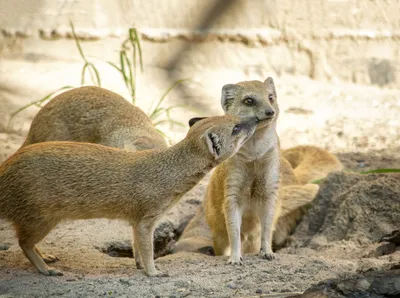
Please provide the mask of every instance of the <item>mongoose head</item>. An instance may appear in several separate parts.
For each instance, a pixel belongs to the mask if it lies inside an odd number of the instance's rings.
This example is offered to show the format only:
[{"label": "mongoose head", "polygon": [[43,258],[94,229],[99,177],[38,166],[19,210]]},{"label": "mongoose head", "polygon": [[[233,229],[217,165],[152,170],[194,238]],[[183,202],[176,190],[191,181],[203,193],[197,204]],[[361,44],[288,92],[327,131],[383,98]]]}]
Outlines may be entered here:
[{"label": "mongoose head", "polygon": [[225,114],[237,115],[242,118],[253,117],[257,118],[260,122],[258,128],[269,126],[273,123],[275,123],[279,113],[279,108],[277,102],[277,96],[273,80],[270,76],[264,82],[258,81],[246,81],[235,84],[227,84],[222,87],[221,104],[224,110]]},{"label": "mongoose head", "polygon": [[193,118],[189,122],[190,129],[186,138],[192,138],[197,139],[196,146],[202,150],[208,152],[211,158],[221,162],[227,159],[236,153],[241,147],[254,133],[257,127],[258,121],[255,117],[251,118],[243,119],[237,116],[229,115],[224,116]]}]

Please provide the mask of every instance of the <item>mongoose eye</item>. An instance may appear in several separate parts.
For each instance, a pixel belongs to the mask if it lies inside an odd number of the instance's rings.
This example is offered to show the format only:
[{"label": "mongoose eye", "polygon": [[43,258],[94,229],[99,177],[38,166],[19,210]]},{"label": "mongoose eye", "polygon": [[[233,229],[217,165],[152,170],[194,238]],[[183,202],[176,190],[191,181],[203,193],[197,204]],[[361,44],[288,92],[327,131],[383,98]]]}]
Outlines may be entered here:
[{"label": "mongoose eye", "polygon": [[255,104],[255,100],[251,98],[245,98],[243,102],[245,104],[249,106],[251,106]]},{"label": "mongoose eye", "polygon": [[272,94],[271,95],[270,93],[268,97],[269,101],[273,102],[274,99]]},{"label": "mongoose eye", "polygon": [[237,125],[233,128],[232,135],[237,135],[241,130],[242,129],[240,125]]}]

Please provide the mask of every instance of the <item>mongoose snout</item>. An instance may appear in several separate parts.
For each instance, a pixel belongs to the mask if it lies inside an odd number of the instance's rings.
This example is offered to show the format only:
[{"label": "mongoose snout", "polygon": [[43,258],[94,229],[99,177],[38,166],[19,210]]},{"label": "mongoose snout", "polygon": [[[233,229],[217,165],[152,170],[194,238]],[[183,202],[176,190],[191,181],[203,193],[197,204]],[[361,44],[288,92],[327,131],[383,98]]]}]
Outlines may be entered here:
[{"label": "mongoose snout", "polygon": [[46,142],[30,145],[20,149],[0,166],[0,216],[14,223],[20,246],[26,256],[39,272],[45,275],[62,275],[59,271],[48,266],[44,260],[48,259],[46,255],[42,254],[36,245],[62,220],[70,220],[96,218],[121,219],[133,226],[135,244],[148,276],[161,275],[155,268],[153,257],[153,231],[156,223],[168,209],[172,207],[184,194],[192,188],[214,167],[236,153],[244,142],[250,138],[256,129],[256,121],[243,121],[240,117],[228,115],[208,118],[195,122],[184,139],[174,146],[163,149],[132,152],[96,144],[75,142]]}]

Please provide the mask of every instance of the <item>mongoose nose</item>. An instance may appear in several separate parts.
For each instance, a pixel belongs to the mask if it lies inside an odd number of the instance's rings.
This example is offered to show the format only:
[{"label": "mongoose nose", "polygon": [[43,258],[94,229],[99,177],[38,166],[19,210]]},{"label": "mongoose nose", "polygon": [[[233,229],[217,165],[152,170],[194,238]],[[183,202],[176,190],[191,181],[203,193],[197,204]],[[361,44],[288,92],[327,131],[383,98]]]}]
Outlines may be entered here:
[{"label": "mongoose nose", "polygon": [[276,113],[272,110],[266,110],[265,112],[266,116],[271,117]]}]

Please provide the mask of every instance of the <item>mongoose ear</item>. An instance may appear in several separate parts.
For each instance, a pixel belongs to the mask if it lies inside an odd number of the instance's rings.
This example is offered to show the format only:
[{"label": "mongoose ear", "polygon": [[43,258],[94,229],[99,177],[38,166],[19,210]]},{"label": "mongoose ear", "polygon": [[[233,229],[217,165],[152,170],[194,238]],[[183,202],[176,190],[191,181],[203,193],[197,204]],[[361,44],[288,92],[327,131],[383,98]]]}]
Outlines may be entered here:
[{"label": "mongoose ear", "polygon": [[276,92],[274,82],[272,78],[273,77],[268,77],[264,82],[264,83],[266,86],[269,93],[273,93],[276,97]]},{"label": "mongoose ear", "polygon": [[203,120],[204,119],[209,118],[207,117],[197,117],[190,119],[188,123],[189,125],[189,127],[191,127],[196,123],[199,121]]},{"label": "mongoose ear", "polygon": [[214,159],[218,159],[220,155],[221,151],[221,143],[219,138],[218,135],[212,132],[206,132],[205,136],[207,147],[209,151],[214,158]]},{"label": "mongoose ear", "polygon": [[235,99],[236,96],[241,87],[239,85],[235,84],[227,84],[222,87],[221,101],[221,105],[225,112],[227,110],[229,106],[229,102]]}]

